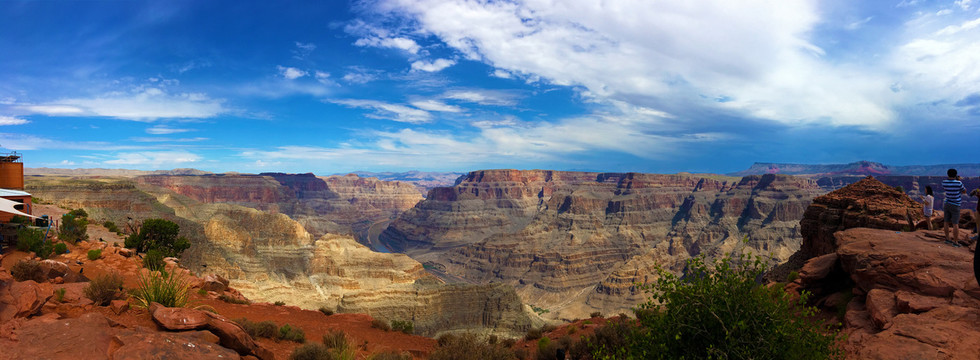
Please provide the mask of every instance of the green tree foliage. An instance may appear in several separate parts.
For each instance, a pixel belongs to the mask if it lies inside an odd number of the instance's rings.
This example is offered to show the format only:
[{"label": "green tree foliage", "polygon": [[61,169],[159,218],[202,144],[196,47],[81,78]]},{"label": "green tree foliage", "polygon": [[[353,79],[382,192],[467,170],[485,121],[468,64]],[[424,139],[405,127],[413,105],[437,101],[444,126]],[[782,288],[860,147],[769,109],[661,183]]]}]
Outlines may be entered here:
[{"label": "green tree foliage", "polygon": [[797,301],[781,290],[764,286],[756,282],[766,268],[761,257],[727,255],[709,264],[701,256],[689,260],[683,277],[679,277],[662,269],[658,270],[660,277],[656,282],[644,288],[652,296],[635,311],[641,325],[626,335],[627,346],[615,348],[597,346],[594,358],[641,359],[820,359],[842,358],[838,344],[839,334],[829,329],[814,317],[815,308],[805,306],[806,294]]},{"label": "green tree foliage", "polygon": [[86,232],[86,228],[88,224],[87,213],[82,209],[76,209],[62,216],[59,231],[59,238],[64,241],[75,243],[81,240],[87,240],[88,236]]},{"label": "green tree foliage", "polygon": [[140,252],[147,252],[154,249],[160,251],[166,257],[177,257],[185,250],[190,247],[190,243],[185,237],[179,237],[179,225],[171,221],[163,219],[147,219],[143,223],[138,232],[131,235],[124,241],[127,248],[132,248]]},{"label": "green tree foliage", "polygon": [[54,247],[50,241],[46,241],[44,237],[44,232],[36,228],[22,227],[17,232],[17,249],[26,252],[34,252],[39,258],[46,259],[52,254]]}]

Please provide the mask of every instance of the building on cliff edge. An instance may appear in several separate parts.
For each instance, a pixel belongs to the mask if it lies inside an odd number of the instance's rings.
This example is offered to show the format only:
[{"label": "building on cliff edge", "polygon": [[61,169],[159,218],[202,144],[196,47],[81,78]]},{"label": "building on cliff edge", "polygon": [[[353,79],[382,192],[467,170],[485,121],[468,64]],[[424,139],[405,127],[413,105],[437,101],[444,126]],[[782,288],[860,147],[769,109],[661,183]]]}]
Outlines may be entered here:
[{"label": "building on cliff edge", "polygon": [[31,194],[24,191],[24,170],[20,154],[14,152],[9,153],[0,154],[0,223],[8,223],[17,215],[26,216],[30,218],[35,218],[31,207],[32,199]]}]

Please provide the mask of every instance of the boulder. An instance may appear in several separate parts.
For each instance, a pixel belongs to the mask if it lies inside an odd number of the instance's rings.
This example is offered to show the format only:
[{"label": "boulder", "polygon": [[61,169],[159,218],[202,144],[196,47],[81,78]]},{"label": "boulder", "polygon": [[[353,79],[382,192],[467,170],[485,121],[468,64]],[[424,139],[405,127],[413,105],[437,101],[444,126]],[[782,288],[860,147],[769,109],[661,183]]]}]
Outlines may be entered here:
[{"label": "boulder", "polygon": [[872,320],[875,326],[880,329],[887,329],[891,322],[891,320],[898,312],[896,307],[895,294],[889,291],[881,289],[874,289],[868,292],[866,300],[866,306],[870,314]]},{"label": "boulder", "polygon": [[120,346],[111,354],[113,360],[168,359],[235,359],[239,357],[233,350],[222,347],[190,333],[158,333],[147,331],[143,328],[121,330],[113,339],[114,345]]},{"label": "boulder", "polygon": [[838,257],[836,253],[831,253],[812,258],[805,263],[799,272],[799,278],[802,284],[806,285],[825,278],[831,273],[838,261]]},{"label": "boulder", "polygon": [[155,322],[164,329],[177,331],[182,330],[193,330],[202,329],[208,326],[209,322],[209,318],[204,311],[197,310],[186,308],[171,308],[159,306],[152,309],[152,317]]},{"label": "boulder", "polygon": [[127,248],[118,248],[117,253],[124,257],[128,258],[134,256],[135,254],[134,250]]},{"label": "boulder", "polygon": [[66,263],[48,259],[40,261],[40,267],[43,274],[47,279],[54,279],[58,277],[64,278],[73,272]]},{"label": "boulder", "polygon": [[274,360],[273,354],[265,349],[260,347],[248,333],[238,324],[220,315],[209,312],[203,312],[208,318],[207,328],[212,332],[219,337],[221,345],[234,350],[241,355],[254,355],[264,360]]},{"label": "boulder", "polygon": [[229,284],[229,281],[219,275],[213,274],[207,274],[202,280],[200,287],[206,291],[212,291],[220,293],[227,289]]},{"label": "boulder", "polygon": [[53,295],[53,288],[51,284],[47,283],[43,283],[39,284],[31,280],[20,282],[11,282],[4,286],[0,285],[0,323],[5,322],[17,317],[28,317],[38,313],[44,305]]},{"label": "boulder", "polygon": [[129,309],[129,305],[128,301],[124,300],[111,300],[109,307],[114,313],[118,315],[128,310]]}]

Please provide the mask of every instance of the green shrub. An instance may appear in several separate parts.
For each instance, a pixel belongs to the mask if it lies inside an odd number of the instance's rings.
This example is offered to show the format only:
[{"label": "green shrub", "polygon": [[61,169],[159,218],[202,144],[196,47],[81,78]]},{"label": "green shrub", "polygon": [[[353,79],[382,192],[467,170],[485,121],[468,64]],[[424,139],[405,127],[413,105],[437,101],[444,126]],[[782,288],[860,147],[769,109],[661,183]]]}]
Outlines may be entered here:
[{"label": "green shrub", "polygon": [[148,271],[150,272],[139,271],[137,275],[137,286],[132,295],[137,302],[138,306],[148,308],[151,303],[156,302],[167,307],[183,307],[189,302],[189,291],[190,285],[189,281],[183,274],[176,271],[169,272],[161,270],[162,271]]},{"label": "green shrub", "polygon": [[337,358],[328,348],[321,344],[313,343],[309,343],[295,348],[289,358],[291,360],[336,360]]},{"label": "green shrub", "polygon": [[116,233],[120,233],[121,232],[117,225],[114,222],[107,220],[105,221],[104,221],[103,225],[108,231]]},{"label": "green shrub", "polygon": [[557,326],[553,324],[546,324],[541,327],[541,329],[542,333],[546,333],[551,332],[557,329]]},{"label": "green shrub", "polygon": [[511,349],[506,347],[501,344],[489,344],[481,339],[475,334],[467,332],[459,335],[448,335],[440,337],[439,342],[439,346],[428,359],[433,360],[449,360],[460,359],[463,355],[466,359],[475,360],[511,360],[519,358]]},{"label": "green shrub", "polygon": [[322,343],[328,348],[333,349],[341,349],[348,345],[348,338],[345,332],[340,330],[334,330],[323,335],[322,339]]},{"label": "green shrub", "polygon": [[414,326],[413,322],[409,321],[391,320],[391,329],[395,331],[399,331],[408,334],[412,334],[414,330]]},{"label": "green shrub", "polygon": [[744,255],[736,257],[727,254],[708,265],[702,256],[688,260],[683,278],[658,268],[659,279],[644,288],[652,296],[635,311],[641,327],[626,333],[626,346],[616,348],[600,347],[595,350],[595,357],[610,357],[626,359],[647,358],[671,359],[684,358],[699,358],[817,359],[840,358],[841,352],[837,345],[838,333],[829,329],[814,317],[815,309],[805,306],[806,293],[797,303],[786,293],[759,284],[755,281],[766,268],[761,258]]},{"label": "green shrub", "polygon": [[542,337],[538,342],[537,354],[535,358],[537,360],[557,360],[557,354],[558,346],[552,343],[548,337]]},{"label": "green shrub", "polygon": [[23,227],[17,230],[17,249],[26,252],[34,252],[36,256],[45,259],[50,256],[54,249],[53,244],[45,239],[44,232],[35,228]]},{"label": "green shrub", "polygon": [[179,237],[179,225],[171,221],[163,219],[147,219],[143,223],[138,232],[127,237],[124,243],[127,248],[132,248],[140,252],[147,252],[155,249],[160,251],[164,257],[179,257],[182,252],[191,246],[189,242],[185,237]]},{"label": "green shrub", "polygon": [[567,335],[568,334],[573,334],[577,332],[579,330],[577,326],[573,325],[571,325],[566,328]]},{"label": "green shrub", "polygon": [[84,289],[85,296],[93,301],[97,306],[105,306],[115,299],[122,290],[123,279],[118,273],[110,273],[99,276],[92,280]]},{"label": "green shrub", "polygon": [[54,290],[55,300],[58,302],[63,302],[66,291],[66,289],[64,288],[59,288]]},{"label": "green shrub", "polygon": [[58,235],[61,240],[73,243],[76,243],[81,240],[87,240],[88,236],[86,232],[86,228],[88,224],[87,218],[88,214],[82,209],[76,209],[62,216]]},{"label": "green shrub", "polygon": [[274,304],[276,306],[284,306],[285,304],[285,302],[283,301],[275,301]]},{"label": "green shrub", "polygon": [[391,329],[390,325],[388,323],[378,319],[373,319],[371,325],[372,328],[380,329],[386,331],[390,331]]},{"label": "green shrub", "polygon": [[16,281],[23,281],[32,280],[39,283],[47,280],[44,275],[40,266],[40,262],[32,259],[22,259],[15,263],[10,270],[11,274]]},{"label": "green shrub", "polygon": [[299,343],[305,343],[305,334],[302,329],[292,326],[288,324],[284,324],[283,326],[279,328],[278,337],[279,340],[284,340],[293,341]]},{"label": "green shrub", "polygon": [[32,225],[32,223],[31,219],[25,216],[18,215],[14,215],[10,221],[9,223],[14,224],[29,225],[27,226]]},{"label": "green shrub", "polygon": [[102,250],[100,249],[93,249],[88,251],[87,255],[88,259],[93,261],[96,260],[100,259],[102,255]]},{"label": "green shrub", "polygon": [[330,316],[334,314],[334,311],[328,308],[324,307],[320,307],[319,310],[322,313],[327,316]]},{"label": "green shrub", "polygon": [[144,256],[142,261],[145,268],[152,270],[161,270],[165,268],[166,264],[164,260],[164,256],[162,252],[156,249],[150,249]]},{"label": "green shrub", "polygon": [[197,294],[201,296],[206,296],[208,294],[207,290],[203,288],[200,288],[197,290]]},{"label": "green shrub", "polygon": [[799,273],[796,271],[790,271],[787,276],[786,281],[788,283],[790,283],[794,281],[799,277]]},{"label": "green shrub", "polygon": [[58,243],[53,246],[53,250],[55,254],[59,255],[67,253],[68,249],[66,244],[61,242]]}]

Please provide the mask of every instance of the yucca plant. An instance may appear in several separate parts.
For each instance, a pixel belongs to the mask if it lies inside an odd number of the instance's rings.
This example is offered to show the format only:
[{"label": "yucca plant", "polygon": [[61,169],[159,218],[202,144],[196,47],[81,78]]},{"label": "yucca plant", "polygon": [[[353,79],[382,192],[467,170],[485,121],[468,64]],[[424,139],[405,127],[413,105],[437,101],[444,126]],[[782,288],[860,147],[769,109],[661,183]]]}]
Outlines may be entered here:
[{"label": "yucca plant", "polygon": [[189,291],[190,285],[189,280],[175,269],[169,272],[162,269],[158,271],[140,271],[138,274],[138,281],[137,286],[134,290],[132,296],[137,301],[137,305],[143,307],[148,308],[151,303],[156,302],[167,307],[182,307],[188,304],[189,298]]}]

